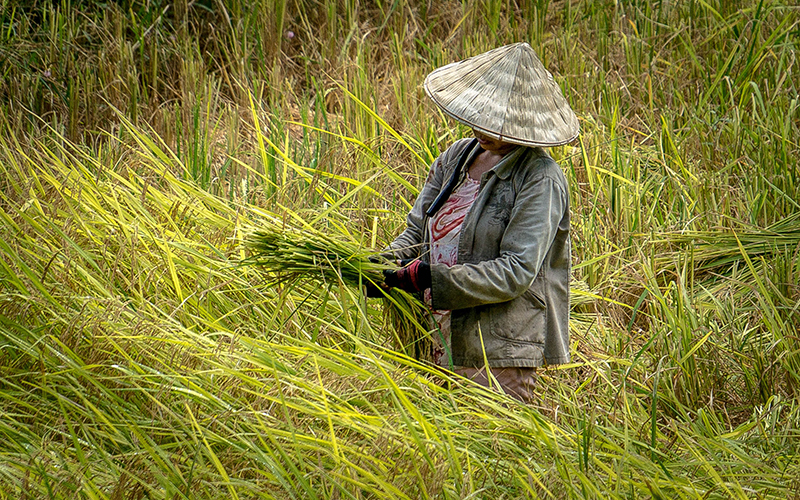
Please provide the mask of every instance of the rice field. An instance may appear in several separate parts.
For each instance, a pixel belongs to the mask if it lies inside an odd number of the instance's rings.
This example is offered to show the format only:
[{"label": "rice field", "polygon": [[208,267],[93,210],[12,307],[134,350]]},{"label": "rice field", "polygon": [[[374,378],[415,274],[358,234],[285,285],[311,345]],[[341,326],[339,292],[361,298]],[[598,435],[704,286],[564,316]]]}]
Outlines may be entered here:
[{"label": "rice field", "polygon": [[[0,1],[0,499],[461,499],[800,499],[800,142],[800,8],[787,0],[520,0],[514,1],[208,0]],[[338,263],[316,277],[311,270],[253,265],[248,236],[269,227],[295,228],[354,254],[359,262],[396,236],[434,158],[452,142],[471,133],[428,103],[420,83],[437,67],[518,40],[529,42],[559,83],[582,125],[576,142],[549,150],[567,174],[571,190],[573,231],[572,364],[542,370],[537,403],[528,406],[418,362],[386,314],[392,304],[364,297],[357,281],[381,265],[350,275]]]}]

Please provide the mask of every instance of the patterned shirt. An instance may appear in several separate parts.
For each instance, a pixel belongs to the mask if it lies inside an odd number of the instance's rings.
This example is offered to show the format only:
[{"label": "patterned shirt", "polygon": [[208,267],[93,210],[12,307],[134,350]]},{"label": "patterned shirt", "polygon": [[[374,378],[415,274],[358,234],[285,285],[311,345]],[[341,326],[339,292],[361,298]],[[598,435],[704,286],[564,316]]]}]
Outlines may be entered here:
[{"label": "patterned shirt", "polygon": [[[430,260],[431,264],[440,263],[450,267],[457,263],[459,238],[463,221],[476,198],[480,187],[480,181],[471,179],[468,175],[465,180],[451,195],[442,207],[432,218],[429,225],[431,247]],[[441,366],[448,367],[452,366],[452,357],[450,347],[450,310],[434,310],[433,315],[438,331],[434,335],[435,343],[434,360]],[[425,301],[431,305],[431,290],[427,289],[424,294]]]}]

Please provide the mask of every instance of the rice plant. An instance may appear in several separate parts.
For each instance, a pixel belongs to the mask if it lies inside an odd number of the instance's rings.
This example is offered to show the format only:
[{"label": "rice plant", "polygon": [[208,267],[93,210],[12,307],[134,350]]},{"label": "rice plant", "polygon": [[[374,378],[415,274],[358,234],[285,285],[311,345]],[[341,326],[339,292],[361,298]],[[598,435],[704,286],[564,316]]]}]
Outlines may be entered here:
[{"label": "rice plant", "polygon": [[[797,228],[800,115],[797,54],[800,10],[784,0],[657,2],[342,1],[38,2],[0,1],[0,408],[0,498],[794,498],[800,495],[800,366],[797,336],[800,305]],[[406,296],[366,301],[361,285],[380,281],[383,267],[368,258],[396,235],[433,159],[453,141],[470,134],[429,105],[419,84],[433,68],[507,43],[529,41],[561,86],[582,122],[579,142],[550,150],[570,180],[573,225],[572,364],[541,369],[536,403],[527,406],[415,359],[428,332]],[[405,325],[389,326],[383,314],[392,314]]]}]

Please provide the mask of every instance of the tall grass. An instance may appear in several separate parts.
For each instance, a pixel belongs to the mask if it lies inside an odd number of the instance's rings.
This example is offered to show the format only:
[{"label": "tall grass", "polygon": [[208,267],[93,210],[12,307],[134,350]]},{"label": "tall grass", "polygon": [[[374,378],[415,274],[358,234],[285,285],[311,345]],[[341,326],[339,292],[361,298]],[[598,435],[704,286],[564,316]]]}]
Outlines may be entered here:
[{"label": "tall grass", "polygon": [[[800,12],[781,1],[703,2],[371,2],[92,2],[28,3],[0,0],[0,408],[0,498],[794,498],[800,495],[800,444],[797,227],[800,116],[797,57]],[[566,171],[572,191],[574,266],[571,365],[542,370],[537,403],[527,406],[427,366],[389,347],[382,306],[342,283],[276,282],[257,268],[240,266],[246,229],[293,214],[320,230],[345,233],[372,251],[396,236],[431,162],[448,144],[470,131],[445,119],[424,97],[420,81],[436,66],[514,41],[529,41],[556,77],[583,123],[579,141],[550,151]]]}]

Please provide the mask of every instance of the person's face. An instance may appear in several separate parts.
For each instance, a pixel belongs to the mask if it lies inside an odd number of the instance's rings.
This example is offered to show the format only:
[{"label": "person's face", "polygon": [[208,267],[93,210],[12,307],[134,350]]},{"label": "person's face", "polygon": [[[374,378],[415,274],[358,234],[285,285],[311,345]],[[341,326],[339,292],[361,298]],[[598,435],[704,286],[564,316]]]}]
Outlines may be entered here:
[{"label": "person's face", "polygon": [[514,144],[508,143],[489,137],[474,129],[473,128],[473,133],[482,148],[487,151],[498,154],[506,154],[512,150],[517,146]]}]

